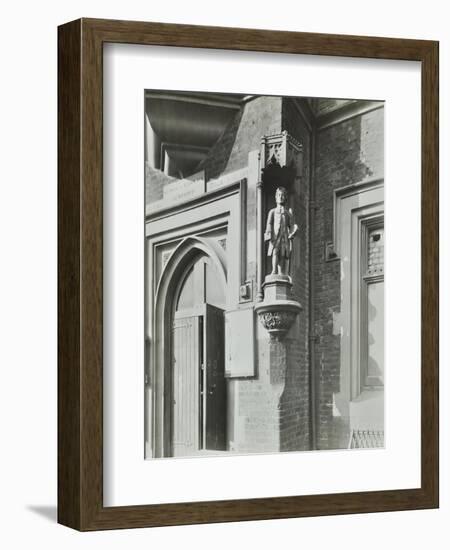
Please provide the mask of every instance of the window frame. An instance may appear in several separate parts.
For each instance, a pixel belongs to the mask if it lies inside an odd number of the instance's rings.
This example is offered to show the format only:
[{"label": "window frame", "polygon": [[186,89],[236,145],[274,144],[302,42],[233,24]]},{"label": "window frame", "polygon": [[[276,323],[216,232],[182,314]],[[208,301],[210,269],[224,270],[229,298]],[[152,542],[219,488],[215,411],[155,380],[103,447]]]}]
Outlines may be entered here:
[{"label": "window frame", "polygon": [[[361,394],[365,391],[384,390],[384,383],[377,377],[371,377],[368,373],[369,344],[368,339],[368,309],[369,287],[372,284],[384,282],[384,266],[382,273],[370,274],[368,272],[369,240],[371,231],[379,229],[384,229],[384,214],[373,214],[365,217],[360,220],[360,257],[359,302],[358,306],[359,320],[359,333],[358,337],[359,341],[359,390]],[[379,379],[370,382],[369,378]]]}]

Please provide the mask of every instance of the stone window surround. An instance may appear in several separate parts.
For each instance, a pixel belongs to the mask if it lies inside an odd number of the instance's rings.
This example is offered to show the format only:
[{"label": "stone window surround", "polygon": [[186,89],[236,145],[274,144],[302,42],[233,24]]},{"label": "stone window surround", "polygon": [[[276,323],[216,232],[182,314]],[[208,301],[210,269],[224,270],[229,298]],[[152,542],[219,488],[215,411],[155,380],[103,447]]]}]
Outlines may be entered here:
[{"label": "stone window surround", "polygon": [[[363,402],[373,398],[373,391],[361,391],[361,283],[361,243],[362,225],[364,220],[377,219],[384,215],[384,180],[380,178],[370,179],[337,189],[334,193],[334,227],[333,242],[328,245],[333,252],[333,259],[339,260],[341,265],[341,312],[333,314],[333,333],[341,336],[340,355],[340,391],[334,397],[334,404],[340,416],[348,419],[351,425],[361,421],[352,417]],[[378,390],[379,398],[383,400],[383,392]]]}]

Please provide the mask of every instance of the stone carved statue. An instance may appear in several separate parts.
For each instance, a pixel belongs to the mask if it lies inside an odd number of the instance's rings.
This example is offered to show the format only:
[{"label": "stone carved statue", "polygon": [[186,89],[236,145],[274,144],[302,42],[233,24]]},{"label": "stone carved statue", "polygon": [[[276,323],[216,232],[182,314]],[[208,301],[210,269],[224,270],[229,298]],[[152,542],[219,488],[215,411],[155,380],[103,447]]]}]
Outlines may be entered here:
[{"label": "stone carved statue", "polygon": [[269,211],[268,215],[266,228],[264,236],[264,241],[269,241],[268,256],[272,256],[272,275],[289,275],[290,263],[290,259],[292,252],[292,240],[298,231],[298,227],[294,221],[292,209],[286,209],[287,195],[287,190],[283,187],[278,187],[275,194],[275,198],[277,206]]}]

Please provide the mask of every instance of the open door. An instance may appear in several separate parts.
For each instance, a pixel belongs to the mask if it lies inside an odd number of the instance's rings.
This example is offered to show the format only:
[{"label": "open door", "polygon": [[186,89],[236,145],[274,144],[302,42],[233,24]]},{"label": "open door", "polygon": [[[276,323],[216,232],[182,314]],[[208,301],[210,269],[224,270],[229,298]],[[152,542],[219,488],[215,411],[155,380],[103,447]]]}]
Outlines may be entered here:
[{"label": "open door", "polygon": [[209,304],[205,304],[206,306],[204,325],[204,386],[205,390],[204,401],[204,448],[210,450],[226,450],[226,386],[224,374],[225,361],[224,350],[224,311]]},{"label": "open door", "polygon": [[168,376],[167,406],[169,421],[167,428],[170,433],[170,447],[167,454],[171,456],[195,456],[208,450],[215,451],[226,450],[227,443],[226,436],[226,384],[224,374],[225,361],[224,350],[224,311],[220,306],[224,303],[225,299],[215,272],[208,258],[202,256],[186,271],[179,284],[179,289],[174,298],[175,310],[173,314],[170,348],[171,357],[170,380]]},{"label": "open door", "polygon": [[200,377],[199,331],[199,316],[174,319],[172,330],[173,362],[172,382],[172,456],[192,456],[199,450],[200,434],[199,416],[200,406],[199,381]]}]

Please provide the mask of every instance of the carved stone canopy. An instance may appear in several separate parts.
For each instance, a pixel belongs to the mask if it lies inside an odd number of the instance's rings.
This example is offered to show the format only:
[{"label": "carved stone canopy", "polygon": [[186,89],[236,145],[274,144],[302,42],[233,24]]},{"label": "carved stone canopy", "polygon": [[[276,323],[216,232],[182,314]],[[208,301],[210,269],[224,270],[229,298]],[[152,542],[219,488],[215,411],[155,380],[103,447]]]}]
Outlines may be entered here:
[{"label": "carved stone canopy", "polygon": [[281,133],[262,137],[263,161],[263,166],[261,175],[264,188],[270,192],[278,186],[283,186],[289,191],[294,182],[296,177],[300,177],[302,172],[302,167],[303,145],[286,131],[282,131]]}]

